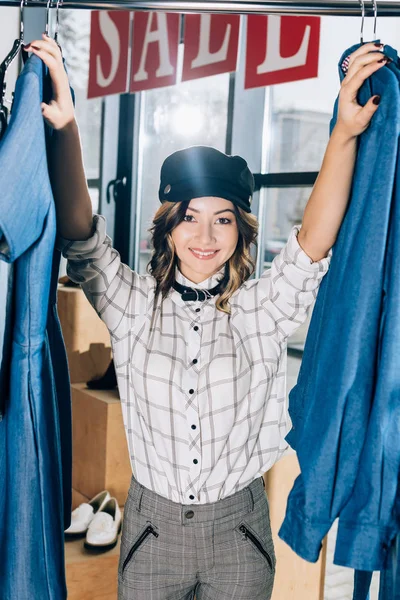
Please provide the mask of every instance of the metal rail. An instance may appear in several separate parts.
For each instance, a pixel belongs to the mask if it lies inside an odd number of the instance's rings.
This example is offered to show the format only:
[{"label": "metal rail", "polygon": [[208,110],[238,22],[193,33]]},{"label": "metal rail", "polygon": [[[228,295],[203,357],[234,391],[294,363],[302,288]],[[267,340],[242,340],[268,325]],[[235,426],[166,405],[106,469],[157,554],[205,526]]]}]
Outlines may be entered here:
[{"label": "metal rail", "polygon": [[[318,0],[299,1],[275,0],[258,1],[250,0],[111,0],[107,1],[99,0],[63,0],[61,8],[70,9],[118,10],[143,10],[177,12],[218,13],[223,13],[299,15],[310,15],[355,16],[361,18],[361,6],[359,0],[332,0],[325,2]],[[387,16],[391,17],[400,15],[400,3],[396,0],[378,0],[377,4],[379,17]],[[33,7],[47,7],[47,0],[26,0],[26,6]],[[373,5],[371,0],[365,0],[365,16],[374,16]],[[11,6],[20,7],[21,0],[0,0],[0,6]],[[55,6],[55,0],[50,6]]]}]

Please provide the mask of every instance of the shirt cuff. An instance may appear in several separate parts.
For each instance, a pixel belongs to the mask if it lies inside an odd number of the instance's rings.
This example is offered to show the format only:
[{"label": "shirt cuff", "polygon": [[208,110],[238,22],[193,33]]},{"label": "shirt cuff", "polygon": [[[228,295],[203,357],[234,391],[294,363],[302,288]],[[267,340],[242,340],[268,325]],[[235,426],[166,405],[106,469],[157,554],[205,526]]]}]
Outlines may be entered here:
[{"label": "shirt cuff", "polygon": [[58,250],[61,251],[63,256],[68,259],[73,257],[77,257],[91,252],[102,245],[106,237],[106,221],[104,215],[94,214],[92,224],[92,235],[85,240],[71,240],[58,235],[56,237],[56,241],[55,245]]},{"label": "shirt cuff", "polygon": [[312,522],[305,517],[302,511],[295,501],[290,503],[290,494],[284,520],[278,532],[278,536],[300,557],[309,562],[317,563],[322,546],[322,542],[332,525],[332,521],[324,522]]},{"label": "shirt cuff", "polygon": [[[396,527],[394,523],[391,527],[377,524],[359,523],[355,524],[345,523],[339,518],[336,545],[334,557],[334,564],[365,571],[384,570],[387,566],[387,562],[391,541],[396,534]],[[364,552],[367,547],[368,552]]]},{"label": "shirt cuff", "polygon": [[297,238],[298,234],[301,229],[301,225],[296,225],[292,227],[287,244],[287,251],[290,258],[295,265],[307,271],[314,272],[327,272],[329,268],[332,255],[332,247],[329,251],[327,256],[318,261],[313,261],[302,248],[299,243]]}]

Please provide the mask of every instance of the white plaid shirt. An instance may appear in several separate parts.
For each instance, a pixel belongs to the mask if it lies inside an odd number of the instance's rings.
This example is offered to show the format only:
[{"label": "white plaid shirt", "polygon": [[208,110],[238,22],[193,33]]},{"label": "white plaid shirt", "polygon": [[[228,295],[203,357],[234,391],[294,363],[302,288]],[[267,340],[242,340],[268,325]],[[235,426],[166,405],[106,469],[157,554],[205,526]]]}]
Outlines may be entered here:
[{"label": "white plaid shirt", "polygon": [[[155,280],[151,275],[139,275],[122,262],[107,235],[105,217],[94,214],[95,233],[86,241],[70,241],[58,237],[58,246],[68,260],[67,273],[72,280],[80,284],[88,299],[109,329],[133,475],[142,485],[175,502],[183,504],[200,504],[214,502],[241,490],[266,471],[279,459],[288,446],[284,438],[292,425],[287,411],[286,378],[287,339],[306,319],[308,309],[315,300],[321,280],[328,270],[332,251],[320,261],[312,262],[297,242],[298,226],[293,227],[286,245],[261,278],[248,280],[230,297],[231,316],[215,308],[216,297],[203,301],[183,301],[180,294],[172,288],[162,305],[159,299],[153,316]],[[196,286],[177,271],[177,280],[185,286],[211,288],[218,282],[219,273]]]}]

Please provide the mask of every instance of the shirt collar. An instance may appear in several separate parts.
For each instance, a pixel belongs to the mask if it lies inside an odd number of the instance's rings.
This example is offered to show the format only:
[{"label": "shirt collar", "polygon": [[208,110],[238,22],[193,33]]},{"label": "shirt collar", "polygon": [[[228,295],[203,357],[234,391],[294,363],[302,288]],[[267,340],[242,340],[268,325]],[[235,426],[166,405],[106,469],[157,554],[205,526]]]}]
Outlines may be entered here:
[{"label": "shirt collar", "polygon": [[223,265],[219,271],[212,276],[206,279],[199,283],[195,283],[190,280],[183,275],[176,266],[175,273],[175,277],[176,281],[182,285],[189,287],[195,288],[206,289],[210,289],[216,286],[223,277],[225,272],[225,266]]}]

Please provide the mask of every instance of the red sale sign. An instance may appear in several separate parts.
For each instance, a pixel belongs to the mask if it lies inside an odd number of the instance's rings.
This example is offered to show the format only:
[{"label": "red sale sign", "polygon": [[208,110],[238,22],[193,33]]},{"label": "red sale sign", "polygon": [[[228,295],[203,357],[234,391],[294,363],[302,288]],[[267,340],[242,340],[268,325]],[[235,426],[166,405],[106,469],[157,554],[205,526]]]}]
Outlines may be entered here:
[{"label": "red sale sign", "polygon": [[91,15],[91,35],[88,98],[91,98],[123,93],[128,90],[128,59],[130,24],[130,12],[124,11],[105,12],[101,11],[94,11]]},{"label": "red sale sign", "polygon": [[133,37],[130,91],[135,92],[172,85],[176,83],[177,75],[177,63],[179,36],[180,15],[171,13],[135,12],[133,22]]},{"label": "red sale sign", "polygon": [[184,54],[182,81],[201,78],[217,74],[231,72],[236,70],[238,47],[240,19],[240,15],[201,14],[185,15]]},{"label": "red sale sign", "polygon": [[245,89],[271,85],[286,82],[318,77],[319,40],[320,34],[320,17],[292,17],[248,15]]},{"label": "red sale sign", "polygon": [[[180,79],[177,66],[181,15],[176,13],[99,11],[92,13],[91,45],[90,49],[89,98],[127,92],[131,93],[173,85]],[[245,78],[246,89],[318,77],[320,17],[305,17],[248,15]],[[240,20],[240,15],[206,14],[185,14],[185,29],[183,49],[182,82],[236,70]],[[129,44],[131,44],[131,64],[130,73],[128,66]]]}]

